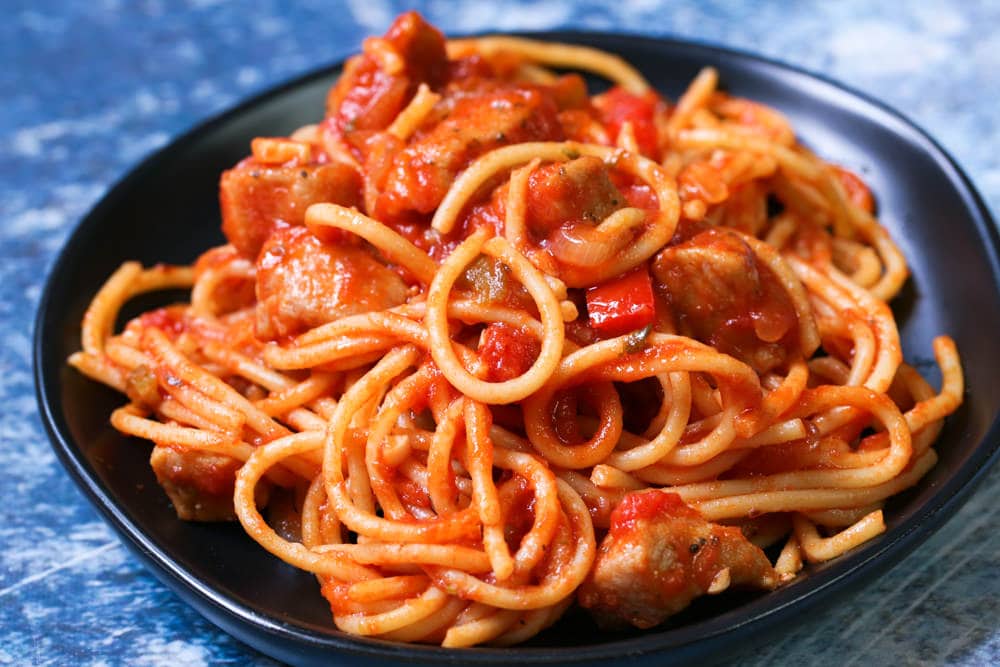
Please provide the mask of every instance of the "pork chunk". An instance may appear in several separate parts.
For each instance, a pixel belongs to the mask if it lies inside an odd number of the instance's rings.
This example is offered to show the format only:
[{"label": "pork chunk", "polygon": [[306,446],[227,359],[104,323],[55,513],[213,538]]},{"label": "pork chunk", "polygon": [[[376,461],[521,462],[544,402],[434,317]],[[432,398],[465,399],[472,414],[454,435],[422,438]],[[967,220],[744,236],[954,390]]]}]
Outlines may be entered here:
[{"label": "pork chunk", "polygon": [[[433,89],[440,87],[447,78],[449,67],[443,35],[414,11],[400,15],[380,40],[366,41],[365,53],[351,58],[347,63],[343,74],[329,92],[327,99],[327,115],[342,132],[348,132],[385,129],[408,102],[420,83],[426,83]],[[370,52],[379,41],[388,47],[399,59],[399,70],[388,71]]]},{"label": "pork chunk", "polygon": [[659,287],[665,292],[680,333],[695,338],[743,361],[762,374],[786,362],[791,353],[798,349],[798,318],[790,298],[770,269],[759,260],[746,242],[735,232],[710,228],[679,244],[666,248],[657,255],[653,264],[653,273]]},{"label": "pork chunk", "polygon": [[449,115],[426,134],[411,143],[394,157],[376,205],[375,216],[397,217],[409,211],[429,214],[439,205],[458,173],[477,157],[498,147],[519,142],[557,140],[563,137],[557,114],[557,107],[551,95],[538,89],[526,87],[509,87],[478,96],[459,99]]},{"label": "pork chunk", "polygon": [[259,339],[270,340],[296,334],[302,331],[349,315],[386,309],[403,303],[407,296],[407,286],[399,276],[379,261],[368,251],[360,247],[323,243],[302,226],[276,230],[265,243],[257,263],[257,294],[256,333]]},{"label": "pork chunk", "polygon": [[708,593],[719,593],[730,585],[769,590],[777,586],[778,577],[764,553],[746,539],[738,528],[721,526],[705,521],[698,512],[684,504],[677,495],[658,490],[650,490],[628,494],[612,513],[610,531],[600,545],[594,566],[579,592],[580,605],[590,610],[600,625],[611,628],[630,624],[640,628],[652,627],[687,607],[695,597]]},{"label": "pork chunk", "polygon": [[168,447],[156,445],[152,453],[150,462],[159,483],[167,494],[180,519],[196,521],[227,521],[236,519],[233,500],[236,473],[241,465],[239,461],[227,456],[195,451],[181,452]]},{"label": "pork chunk", "polygon": [[598,157],[584,156],[567,162],[547,164],[534,171],[529,180],[526,215],[530,229],[543,238],[565,223],[584,222],[594,224],[600,223],[611,213],[625,205],[625,197],[610,180],[608,168]]},{"label": "pork chunk", "polygon": [[314,203],[329,202],[351,207],[360,202],[361,178],[354,168],[338,162],[319,165],[296,166],[292,165],[269,166],[261,165],[251,158],[223,173],[220,183],[220,198],[223,234],[245,257],[256,258],[261,247],[276,225],[302,225],[306,209]]}]

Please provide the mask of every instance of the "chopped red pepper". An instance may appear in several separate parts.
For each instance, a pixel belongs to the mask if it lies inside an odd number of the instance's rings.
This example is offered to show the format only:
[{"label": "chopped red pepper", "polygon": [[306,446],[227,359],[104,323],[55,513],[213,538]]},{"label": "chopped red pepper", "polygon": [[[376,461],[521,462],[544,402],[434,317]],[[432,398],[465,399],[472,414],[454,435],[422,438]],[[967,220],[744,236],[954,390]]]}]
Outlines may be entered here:
[{"label": "chopped red pepper", "polygon": [[640,150],[645,156],[657,157],[658,141],[657,132],[654,119],[656,107],[660,100],[655,93],[651,92],[641,96],[629,92],[619,87],[614,87],[605,94],[600,110],[602,119],[613,139],[617,137],[624,122],[631,122],[634,135]]},{"label": "chopped red pepper", "polygon": [[604,337],[618,336],[644,327],[652,323],[655,316],[655,306],[651,281],[647,268],[643,266],[627,274],[588,289],[586,295],[587,308],[590,326]]}]

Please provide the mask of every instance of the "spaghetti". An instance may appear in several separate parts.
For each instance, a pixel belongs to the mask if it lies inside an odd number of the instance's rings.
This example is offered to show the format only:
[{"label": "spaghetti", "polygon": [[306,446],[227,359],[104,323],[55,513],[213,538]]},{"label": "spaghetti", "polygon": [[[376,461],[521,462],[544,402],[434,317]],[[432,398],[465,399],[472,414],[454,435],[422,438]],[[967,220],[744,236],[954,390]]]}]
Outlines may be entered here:
[{"label": "spaghetti", "polygon": [[[832,559],[885,531],[882,504],[920,479],[935,464],[934,439],[962,399],[963,379],[955,344],[945,336],[933,341],[944,382],[937,393],[902,358],[897,326],[887,303],[907,279],[906,261],[874,216],[873,197],[859,177],[810,153],[778,111],[719,91],[716,71],[706,68],[674,105],[661,98],[631,66],[615,56],[583,47],[495,37],[449,42],[412,12],[399,17],[384,37],[369,39],[328,95],[326,119],[284,138],[256,138],[251,157],[222,175],[223,227],[231,243],[207,251],[193,267],[122,265],[96,295],[82,323],[82,348],[68,362],[129,398],[110,418],[116,430],[154,442],[151,464],[182,519],[238,519],[254,541],[286,562],[317,576],[338,628],[352,634],[453,646],[520,643],[554,623],[575,600],[607,624],[655,625],[699,596],[740,585],[768,589],[794,577],[805,563]],[[191,302],[146,312],[114,334],[113,325],[125,302],[142,292],[190,287]],[[596,73],[615,85],[590,97],[579,74],[558,75],[549,66]],[[775,545],[774,565],[760,549]]]}]

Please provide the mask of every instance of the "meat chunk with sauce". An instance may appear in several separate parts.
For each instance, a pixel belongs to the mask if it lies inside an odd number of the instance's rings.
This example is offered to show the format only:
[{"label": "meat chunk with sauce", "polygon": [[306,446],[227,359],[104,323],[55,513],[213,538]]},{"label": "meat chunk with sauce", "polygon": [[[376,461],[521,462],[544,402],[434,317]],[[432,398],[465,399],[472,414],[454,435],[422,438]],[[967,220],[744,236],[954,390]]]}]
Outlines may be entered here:
[{"label": "meat chunk with sauce", "polygon": [[630,624],[640,628],[652,627],[684,609],[698,596],[721,592],[730,586],[770,590],[777,586],[779,579],[764,553],[747,539],[738,528],[716,525],[707,521],[696,511],[683,503],[677,495],[658,490],[629,493],[612,512],[610,531],[601,543],[593,568],[579,591],[579,603],[591,612],[600,625],[611,628]]},{"label": "meat chunk with sauce", "polygon": [[562,131],[558,120],[556,104],[551,95],[539,89],[525,86],[511,86],[473,97],[464,97],[456,101],[449,115],[424,135],[416,139],[394,156],[383,183],[377,185],[380,192],[375,208],[375,217],[398,217],[410,211],[428,214],[439,205],[458,173],[476,158],[498,147],[521,142],[562,140]]},{"label": "meat chunk with sauce", "polygon": [[269,340],[292,335],[308,329],[349,315],[386,309],[402,304],[407,296],[407,287],[399,275],[380,262],[368,251],[360,247],[323,243],[303,226],[276,230],[264,245],[257,263],[257,294],[256,333],[258,338]]},{"label": "meat chunk with sauce", "polygon": [[554,230],[567,223],[583,222],[597,224],[626,204],[624,196],[611,180],[607,166],[598,157],[584,156],[566,162],[552,163],[540,167],[531,174],[527,194],[526,218],[529,229],[544,238]]},{"label": "meat chunk with sauce", "polygon": [[[235,477],[241,463],[232,457],[197,451],[179,451],[168,447],[157,445],[153,450],[150,461],[158,482],[167,494],[180,519],[198,521],[227,521],[236,519],[233,502]],[[258,487],[258,505],[266,504],[268,488],[266,484]]]},{"label": "meat chunk with sauce", "polygon": [[762,374],[779,366],[799,347],[797,315],[790,298],[771,270],[757,258],[753,251],[738,233],[717,229],[709,229],[680,244],[666,248],[657,255],[653,264],[653,273],[659,286],[665,293],[680,333],[695,338],[743,361]]},{"label": "meat chunk with sauce", "polygon": [[327,115],[338,129],[344,133],[385,129],[408,102],[420,83],[427,83],[433,90],[442,85],[448,76],[449,67],[443,34],[425,21],[418,13],[411,11],[398,16],[382,38],[366,40],[363,54],[351,58],[347,63],[343,74],[329,92],[327,99]]},{"label": "meat chunk with sauce", "polygon": [[264,242],[276,227],[284,225],[302,225],[307,207],[315,203],[328,202],[350,207],[359,204],[361,185],[360,176],[354,168],[337,162],[309,165],[262,165],[251,158],[224,172],[220,182],[220,198],[223,234],[246,257],[255,259]]}]

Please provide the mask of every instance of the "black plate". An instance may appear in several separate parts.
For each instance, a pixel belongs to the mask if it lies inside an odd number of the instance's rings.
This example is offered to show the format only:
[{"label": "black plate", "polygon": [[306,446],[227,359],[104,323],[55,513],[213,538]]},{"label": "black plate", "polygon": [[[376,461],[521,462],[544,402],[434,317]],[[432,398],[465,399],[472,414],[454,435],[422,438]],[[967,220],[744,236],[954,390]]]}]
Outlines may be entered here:
[{"label": "black plate", "polygon": [[123,260],[190,262],[203,250],[222,241],[216,197],[218,174],[246,154],[252,136],[282,134],[322,116],[324,94],[339,70],[335,67],[316,72],[249,101],[187,134],[140,165],[111,191],[79,225],[56,262],[41,301],[35,333],[35,374],[41,412],[59,458],[94,504],[153,573],[214,623],[259,650],[293,664],[380,659],[411,663],[593,663],[628,657],[645,664],[689,659],[747,644],[801,615],[803,610],[896,563],[956,511],[1000,451],[1000,383],[996,382],[1000,361],[995,335],[1000,329],[1000,279],[997,232],[984,204],[965,175],[936,143],[898,114],[880,104],[815,75],[749,55],[694,44],[617,35],[551,33],[542,38],[585,43],[619,53],[640,68],[657,89],[675,98],[703,65],[717,66],[726,89],[776,107],[788,116],[804,142],[825,157],[861,171],[877,195],[881,218],[908,258],[914,276],[895,305],[907,358],[921,364],[931,358],[931,339],[940,332],[955,336],[965,363],[968,393],[960,412],[949,419],[939,442],[940,462],[916,488],[889,503],[888,532],[843,557],[809,570],[792,584],[770,594],[703,601],[662,629],[626,635],[601,634],[581,615],[572,615],[527,646],[510,649],[447,650],[355,638],[336,632],[313,577],[281,563],[251,541],[239,527],[178,522],[148,466],[149,444],[121,437],[108,425],[108,415],[123,399],[65,366],[64,359],[79,347],[79,322],[87,303],[103,281]]}]

